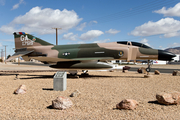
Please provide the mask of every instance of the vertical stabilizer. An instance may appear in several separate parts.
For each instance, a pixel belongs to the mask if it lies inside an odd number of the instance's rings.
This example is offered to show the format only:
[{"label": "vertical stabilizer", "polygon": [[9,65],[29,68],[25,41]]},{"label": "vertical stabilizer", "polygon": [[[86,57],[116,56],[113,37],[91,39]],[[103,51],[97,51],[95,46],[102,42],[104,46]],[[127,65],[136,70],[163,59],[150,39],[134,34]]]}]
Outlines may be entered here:
[{"label": "vertical stabilizer", "polygon": [[34,36],[26,33],[24,32],[14,32],[15,47],[17,49],[30,47],[35,46],[41,46],[54,45],[52,44],[51,44]]}]

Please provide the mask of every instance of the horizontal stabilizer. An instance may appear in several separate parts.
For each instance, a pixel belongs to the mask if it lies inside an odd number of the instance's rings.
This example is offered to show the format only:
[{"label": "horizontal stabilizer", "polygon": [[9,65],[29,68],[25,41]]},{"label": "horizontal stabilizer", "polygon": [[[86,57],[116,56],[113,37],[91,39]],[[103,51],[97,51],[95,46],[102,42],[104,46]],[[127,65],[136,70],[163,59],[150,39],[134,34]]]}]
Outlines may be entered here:
[{"label": "horizontal stabilizer", "polygon": [[12,60],[21,56],[23,56],[27,54],[31,53],[35,50],[31,51],[21,51],[17,52],[7,59],[6,61],[8,61]]}]

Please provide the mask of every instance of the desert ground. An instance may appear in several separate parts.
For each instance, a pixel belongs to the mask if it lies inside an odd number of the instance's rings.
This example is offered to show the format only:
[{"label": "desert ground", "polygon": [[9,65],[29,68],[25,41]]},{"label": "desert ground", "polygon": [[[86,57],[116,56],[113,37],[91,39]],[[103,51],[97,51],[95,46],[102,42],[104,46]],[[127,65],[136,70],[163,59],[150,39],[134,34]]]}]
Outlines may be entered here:
[{"label": "desert ground", "polygon": [[[163,105],[159,104],[156,100],[156,93],[163,92],[180,91],[180,76],[172,76],[172,74],[168,74],[154,75],[154,73],[149,73],[153,76],[150,78],[144,78],[144,74],[140,74],[136,72],[130,72],[124,73],[121,71],[107,72],[109,71],[100,71],[96,72],[90,71],[89,76],[85,77],[81,76],[81,73],[78,72],[79,78],[67,78],[67,89],[64,91],[53,91],[53,76],[55,72],[44,72],[22,73],[19,74],[19,79],[14,80],[15,76],[15,73],[3,74],[5,73],[0,73],[0,119],[3,120],[11,119],[12,120],[22,120],[27,119],[60,120],[64,119],[71,120],[84,120],[88,119],[99,120],[103,119],[106,120],[112,120],[119,119],[117,120],[127,119],[131,120],[152,119],[152,120],[159,119],[167,119],[169,120],[180,119],[180,105]],[[62,96],[70,98],[73,102],[73,106],[69,109],[63,110],[52,109],[52,100],[56,99],[58,96]],[[134,110],[120,110],[116,109],[116,105],[122,100],[128,98],[136,100],[139,102],[139,106]],[[1,69],[10,70],[10,68],[22,70],[27,69],[48,69],[50,68],[37,66],[16,65],[6,64],[8,65],[0,64]],[[21,95],[17,95],[13,94],[14,90],[23,84],[28,88],[26,93]],[[79,97],[70,97],[70,94],[77,89],[82,93]]]}]

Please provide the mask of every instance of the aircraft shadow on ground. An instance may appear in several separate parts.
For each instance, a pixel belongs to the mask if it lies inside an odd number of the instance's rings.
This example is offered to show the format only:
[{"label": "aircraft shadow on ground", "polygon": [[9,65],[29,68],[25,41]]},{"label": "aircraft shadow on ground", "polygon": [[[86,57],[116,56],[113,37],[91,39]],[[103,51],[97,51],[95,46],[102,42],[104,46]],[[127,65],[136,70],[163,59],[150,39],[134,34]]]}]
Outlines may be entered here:
[{"label": "aircraft shadow on ground", "polygon": [[[27,74],[27,75],[24,74],[19,76],[31,76],[27,78],[23,78],[23,77],[20,78],[19,79],[52,79],[54,77],[54,75],[29,75]],[[32,77],[31,77],[32,76]]]},{"label": "aircraft shadow on ground", "polygon": [[0,73],[0,76],[7,76],[16,75],[20,75],[17,73],[18,74],[13,73],[15,74],[12,74]]},{"label": "aircraft shadow on ground", "polygon": [[[81,78],[143,78],[143,76],[113,76],[99,75],[85,75],[87,76],[82,75],[78,75],[80,79]],[[22,77],[18,79],[50,79],[54,78],[54,75],[32,75],[24,74],[19,76],[31,76],[27,78],[28,77],[24,78]],[[71,79],[69,78],[74,79],[79,79],[76,77],[73,78],[70,74],[67,74],[67,79]]]},{"label": "aircraft shadow on ground", "polygon": [[[50,79],[54,78],[54,75],[26,75],[29,76],[33,76],[35,77],[22,78],[22,77],[19,79],[45,79],[52,78]],[[91,78],[95,77],[93,78],[98,77],[103,77],[105,78],[110,77],[108,78],[112,77],[110,78],[115,77],[119,77],[117,76],[105,76],[95,75],[83,76],[83,77],[80,75],[78,75],[80,79],[81,78]],[[74,79],[79,79],[76,77],[73,78],[72,76],[67,75],[67,79],[71,79],[69,78]]]},{"label": "aircraft shadow on ground", "polygon": [[[25,65],[38,66],[49,66],[49,64],[44,64],[31,62],[21,62],[20,65]],[[11,63],[14,64],[20,64],[17,62],[13,62],[15,63]]]},{"label": "aircraft shadow on ground", "polygon": [[[180,69],[166,68],[151,68],[151,71],[149,72],[155,72],[153,71],[157,70],[161,73],[171,73],[175,70],[180,71]],[[136,71],[140,68],[135,67],[131,67],[129,71]]]},{"label": "aircraft shadow on ground", "polygon": [[[32,75],[27,74],[23,74],[15,73],[14,74],[8,73],[0,73],[0,76],[9,76],[14,75],[18,77],[18,79],[50,79],[54,78],[54,75],[38,75],[30,74]],[[80,78],[97,78],[95,77],[100,78],[145,78],[142,76],[110,76],[106,75],[108,76],[104,75],[76,75]],[[79,79],[76,77],[73,78],[70,74],[67,74],[67,78],[70,79],[70,78],[73,79]],[[21,76],[30,76],[28,77],[24,77],[24,78]]]}]

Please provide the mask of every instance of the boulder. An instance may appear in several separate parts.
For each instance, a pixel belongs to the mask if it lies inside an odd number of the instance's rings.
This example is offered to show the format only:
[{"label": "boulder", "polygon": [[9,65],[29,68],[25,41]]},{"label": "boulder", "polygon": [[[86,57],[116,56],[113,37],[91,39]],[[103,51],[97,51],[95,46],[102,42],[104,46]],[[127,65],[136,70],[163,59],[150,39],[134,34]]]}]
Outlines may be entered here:
[{"label": "boulder", "polygon": [[13,79],[15,80],[19,79],[18,76],[20,74],[16,74],[15,78]]},{"label": "boulder", "polygon": [[77,97],[81,94],[79,90],[75,90],[70,96],[71,97]]},{"label": "boulder", "polygon": [[52,102],[52,106],[54,109],[58,109],[63,110],[69,108],[73,105],[72,101],[68,98],[61,96],[58,97],[54,100]]},{"label": "boulder", "polygon": [[27,89],[25,85],[20,85],[14,92],[14,94],[22,94],[26,93]]},{"label": "boulder", "polygon": [[142,67],[138,69],[137,72],[140,73],[147,74],[146,68]]},{"label": "boulder", "polygon": [[160,73],[157,69],[156,71],[155,69],[154,74],[159,75],[160,75]]},{"label": "boulder", "polygon": [[174,105],[180,104],[180,92],[174,91],[175,92],[167,93],[164,92],[156,94],[156,98],[158,102],[158,103],[168,105],[172,105],[176,104]]},{"label": "boulder", "polygon": [[172,74],[174,76],[180,76],[180,71],[174,70]]},{"label": "boulder", "polygon": [[128,70],[132,67],[126,66],[125,66],[124,65],[123,70]]},{"label": "boulder", "polygon": [[123,109],[128,110],[132,110],[136,109],[137,105],[138,107],[138,102],[136,100],[130,99],[125,99],[123,100],[118,104],[116,106],[117,109]]}]

